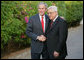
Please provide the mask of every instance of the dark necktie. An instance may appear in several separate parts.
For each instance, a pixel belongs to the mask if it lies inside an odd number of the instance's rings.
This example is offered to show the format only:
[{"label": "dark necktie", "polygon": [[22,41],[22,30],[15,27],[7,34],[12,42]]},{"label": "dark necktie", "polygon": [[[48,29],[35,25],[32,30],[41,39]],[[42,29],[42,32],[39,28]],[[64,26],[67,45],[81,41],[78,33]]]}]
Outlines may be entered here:
[{"label": "dark necktie", "polygon": [[50,29],[52,27],[53,21],[51,21],[50,25]]}]

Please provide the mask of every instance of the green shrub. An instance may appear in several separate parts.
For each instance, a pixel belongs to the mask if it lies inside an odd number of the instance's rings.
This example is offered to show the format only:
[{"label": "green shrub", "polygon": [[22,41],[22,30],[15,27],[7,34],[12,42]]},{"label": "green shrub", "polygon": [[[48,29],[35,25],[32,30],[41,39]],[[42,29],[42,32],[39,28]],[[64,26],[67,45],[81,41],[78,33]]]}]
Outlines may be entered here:
[{"label": "green shrub", "polygon": [[[21,45],[27,44],[25,45],[30,44],[29,38],[27,37],[25,33],[26,29],[26,23],[24,19],[25,15],[22,15],[21,13],[23,9],[22,7],[18,6],[19,7],[15,6],[19,3],[14,1],[12,2],[13,1],[8,2],[10,1],[2,1],[1,4],[1,9],[2,7],[1,12],[1,46],[2,44],[1,49],[4,49],[3,47],[5,46],[3,45],[9,44],[7,43],[11,41],[9,40],[12,40],[16,42],[18,43],[16,44],[21,43],[21,44]],[[25,38],[21,38],[22,33],[24,33]],[[22,42],[24,43],[22,44],[21,41]]]},{"label": "green shrub", "polygon": [[[1,49],[4,49],[4,46],[10,42],[11,40],[20,45],[26,45],[30,44],[30,38],[27,38],[29,37],[25,34],[27,23],[26,25],[25,19],[26,15],[28,18],[32,16],[32,15],[36,15],[34,14],[38,13],[38,11],[37,6],[39,2],[42,2],[40,1],[1,1]],[[56,5],[58,8],[58,12],[59,16],[63,16],[68,23],[69,26],[75,25],[79,23],[83,16],[83,1],[43,1],[48,4],[48,7],[52,5]],[[24,36],[23,38],[21,37]],[[47,15],[47,12],[46,13]]]},{"label": "green shrub", "polygon": [[58,15],[64,17],[65,19],[66,15],[66,6],[64,1],[54,1],[53,2],[55,5],[56,7],[57,5]]},{"label": "green shrub", "polygon": [[75,25],[79,24],[83,17],[83,3],[80,1],[76,1],[72,2],[66,3],[66,17],[65,17],[68,23],[69,27],[71,26],[75,26]]}]

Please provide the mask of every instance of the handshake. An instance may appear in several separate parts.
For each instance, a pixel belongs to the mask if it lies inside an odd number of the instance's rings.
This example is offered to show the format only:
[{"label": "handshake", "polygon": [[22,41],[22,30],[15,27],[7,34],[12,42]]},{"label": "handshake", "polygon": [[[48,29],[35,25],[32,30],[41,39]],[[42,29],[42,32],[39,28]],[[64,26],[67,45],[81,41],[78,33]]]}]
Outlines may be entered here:
[{"label": "handshake", "polygon": [[38,40],[43,42],[46,41],[46,37],[43,35],[39,35],[41,36],[37,36],[37,38]]}]

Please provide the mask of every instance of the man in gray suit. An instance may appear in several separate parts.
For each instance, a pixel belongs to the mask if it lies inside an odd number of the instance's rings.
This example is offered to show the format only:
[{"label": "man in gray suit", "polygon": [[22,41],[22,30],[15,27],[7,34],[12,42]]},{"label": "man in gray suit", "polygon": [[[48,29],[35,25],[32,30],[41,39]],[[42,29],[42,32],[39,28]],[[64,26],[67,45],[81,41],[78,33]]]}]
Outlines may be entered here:
[{"label": "man in gray suit", "polygon": [[38,11],[39,13],[29,18],[29,21],[27,27],[26,34],[29,35],[27,36],[31,38],[31,58],[34,59],[40,59],[41,54],[43,59],[48,59],[47,45],[46,47],[47,43],[46,45],[46,39],[45,34],[47,30],[48,22],[49,20],[47,15],[45,15],[46,10],[47,6],[48,5],[42,2],[40,3],[39,3],[38,7]]}]

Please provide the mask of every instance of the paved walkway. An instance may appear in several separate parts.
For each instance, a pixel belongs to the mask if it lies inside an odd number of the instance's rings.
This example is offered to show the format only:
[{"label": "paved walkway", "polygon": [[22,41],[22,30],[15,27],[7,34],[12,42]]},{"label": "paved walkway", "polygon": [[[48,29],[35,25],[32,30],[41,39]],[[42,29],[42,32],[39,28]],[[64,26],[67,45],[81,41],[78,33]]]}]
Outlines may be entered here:
[{"label": "paved walkway", "polygon": [[67,55],[66,59],[83,59],[83,25],[78,26],[80,27],[74,28],[69,29],[68,39],[67,42],[68,56]]},{"label": "paved walkway", "polygon": [[25,49],[12,53],[11,53],[8,55],[1,58],[2,59],[31,59],[30,48],[25,48]]},{"label": "paved walkway", "polygon": [[[67,31],[69,31],[68,36],[67,42],[68,56],[67,55],[66,59],[83,59],[83,25],[81,25],[75,28],[71,28]],[[31,59],[30,48],[26,48],[26,49],[12,53],[7,56],[6,56],[1,59]]]}]

